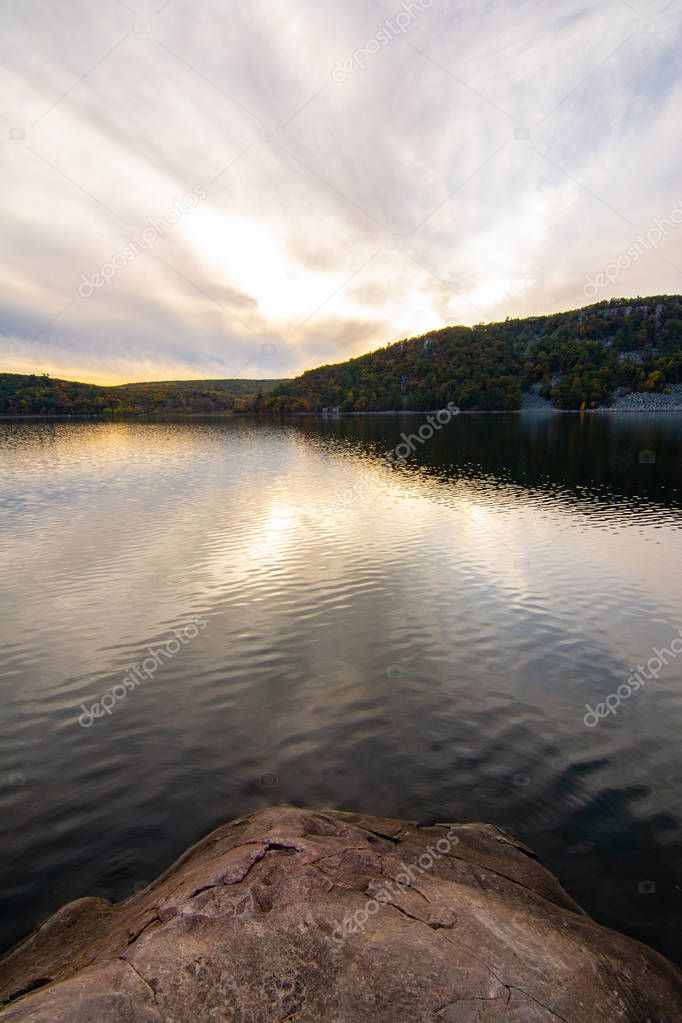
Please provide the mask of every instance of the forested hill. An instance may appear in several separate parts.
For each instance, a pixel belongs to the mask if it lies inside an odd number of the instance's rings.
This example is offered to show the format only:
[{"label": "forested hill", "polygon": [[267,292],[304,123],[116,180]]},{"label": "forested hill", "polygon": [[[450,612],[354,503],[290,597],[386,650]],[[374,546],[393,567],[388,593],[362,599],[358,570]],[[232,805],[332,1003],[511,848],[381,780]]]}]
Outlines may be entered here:
[{"label": "forested hill", "polygon": [[282,381],[233,379],[219,380],[174,381],[103,386],[63,380],[43,375],[8,374],[0,374],[0,415],[128,415],[210,413],[249,411],[267,391]]},{"label": "forested hill", "polygon": [[342,411],[434,410],[453,402],[465,410],[511,410],[520,408],[523,392],[534,390],[564,409],[592,408],[610,403],[614,392],[661,391],[682,381],[682,296],[610,300],[581,310],[472,327],[448,327],[408,340],[403,340],[347,362],[317,368],[283,384],[256,401],[260,411],[285,412],[319,411],[325,407],[337,407]]},{"label": "forested hill", "polygon": [[596,408],[630,391],[661,392],[682,382],[682,296],[663,296],[606,302],[565,313],[466,327],[454,326],[398,342],[346,362],[317,368],[289,381],[209,380],[144,383],[104,387],[32,375],[0,374],[0,415],[141,415],[159,413],[263,412],[267,413],[316,412],[328,407],[346,411],[434,410],[452,402],[464,410],[512,410],[520,408],[523,393],[533,391],[563,409]]}]

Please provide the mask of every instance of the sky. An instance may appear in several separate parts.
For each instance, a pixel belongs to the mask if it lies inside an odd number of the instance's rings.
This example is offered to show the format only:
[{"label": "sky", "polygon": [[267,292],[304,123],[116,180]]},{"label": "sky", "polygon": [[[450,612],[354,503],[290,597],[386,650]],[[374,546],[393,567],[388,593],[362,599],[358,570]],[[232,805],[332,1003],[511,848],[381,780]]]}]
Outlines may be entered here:
[{"label": "sky", "polygon": [[570,309],[609,297],[682,293],[682,177],[679,164],[682,97],[682,1],[461,0],[248,0],[155,0],[73,0],[51,5],[35,0],[5,0],[0,17],[0,372],[39,373],[103,383],[169,379],[288,376],[445,325],[478,323]]}]

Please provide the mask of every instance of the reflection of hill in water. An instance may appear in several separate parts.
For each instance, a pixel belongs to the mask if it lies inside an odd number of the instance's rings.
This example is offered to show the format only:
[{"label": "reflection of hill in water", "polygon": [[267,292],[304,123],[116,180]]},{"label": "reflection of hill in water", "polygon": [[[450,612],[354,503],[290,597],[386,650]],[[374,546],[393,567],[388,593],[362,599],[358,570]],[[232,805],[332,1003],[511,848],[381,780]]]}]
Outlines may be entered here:
[{"label": "reflection of hill in water", "polygon": [[[154,877],[226,812],[238,817],[272,800],[421,819],[491,821],[527,842],[593,916],[680,959],[682,827],[678,795],[682,781],[682,659],[594,730],[584,726],[585,709],[625,683],[633,667],[670,643],[682,624],[680,477],[680,417],[459,417],[399,469],[380,457],[423,423],[420,418],[262,419],[235,417],[174,422],[12,424],[4,429],[0,584],[7,595],[0,627],[6,692],[0,713],[8,770],[24,771],[26,786],[0,785],[0,812],[13,823],[0,857],[6,911],[0,923],[0,947],[20,938],[69,897],[127,898],[139,877]],[[207,629],[111,713],[84,733],[77,716],[194,615],[207,619]],[[658,893],[640,898],[638,884],[654,879]],[[654,450],[656,462],[639,464],[641,450]],[[280,784],[264,788],[259,779],[272,772]]]},{"label": "reflection of hill in water", "polygon": [[[620,415],[510,415],[460,416],[415,450],[403,468],[395,469],[416,482],[442,483],[450,489],[460,483],[491,498],[494,489],[497,504],[515,504],[519,501],[561,506],[590,514],[595,521],[650,524],[682,525],[679,515],[682,504],[682,414]],[[310,438],[330,442],[335,453],[345,451],[381,462],[382,455],[401,442],[401,434],[415,434],[424,421],[420,416],[390,417],[367,416],[322,420],[311,418],[287,421],[287,425]]]}]

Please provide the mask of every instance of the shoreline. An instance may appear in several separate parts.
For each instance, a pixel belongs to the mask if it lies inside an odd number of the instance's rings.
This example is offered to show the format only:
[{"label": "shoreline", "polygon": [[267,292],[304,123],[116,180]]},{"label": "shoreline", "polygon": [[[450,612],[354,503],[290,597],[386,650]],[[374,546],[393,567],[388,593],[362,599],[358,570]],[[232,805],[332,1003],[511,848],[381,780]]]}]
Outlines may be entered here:
[{"label": "shoreline", "polygon": [[[104,416],[89,414],[45,414],[37,413],[18,416],[0,415],[0,423],[36,421],[69,421],[118,422],[139,422],[164,419],[213,419],[236,418],[261,418],[270,420],[292,418],[313,418],[328,421],[351,417],[392,417],[423,416],[434,415],[442,409],[422,410],[341,412],[331,415],[318,412],[288,412],[276,413],[250,412],[160,412],[140,415]],[[581,415],[661,415],[682,415],[682,406],[670,408],[618,408],[604,407],[593,409],[576,409],[540,408],[485,410],[460,410],[455,416],[519,415],[526,416]]]}]

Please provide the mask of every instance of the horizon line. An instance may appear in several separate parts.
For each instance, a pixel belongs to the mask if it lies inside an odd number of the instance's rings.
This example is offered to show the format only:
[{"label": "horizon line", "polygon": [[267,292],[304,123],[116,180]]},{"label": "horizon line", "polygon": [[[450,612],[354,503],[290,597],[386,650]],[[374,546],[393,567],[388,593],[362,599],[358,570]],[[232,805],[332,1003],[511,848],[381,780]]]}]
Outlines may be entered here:
[{"label": "horizon line", "polygon": [[625,304],[638,301],[648,302],[658,299],[682,298],[682,293],[674,292],[626,297],[612,296],[587,305],[526,316],[508,316],[504,319],[482,321],[472,326],[461,324],[452,324],[427,330],[422,334],[381,343],[356,356],[351,356],[338,362],[315,364],[291,376],[273,377],[192,377],[178,376],[165,379],[123,380],[116,383],[82,379],[73,379],[53,374],[52,371],[24,372],[17,370],[0,370],[0,375],[33,376],[45,376],[68,383],[77,383],[98,387],[117,387],[177,383],[205,383],[229,381],[260,382],[272,381],[281,382],[293,380],[312,370],[339,365],[359,359],[392,345],[414,340],[445,330],[459,329],[470,331],[478,328],[518,321],[530,321],[553,316],[568,315],[603,306]]}]

